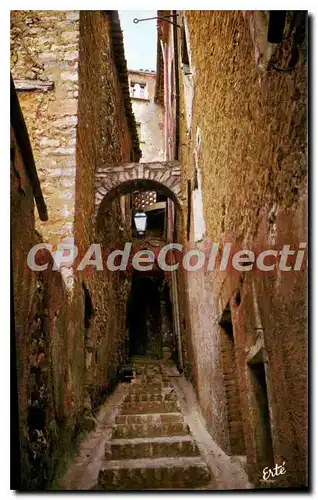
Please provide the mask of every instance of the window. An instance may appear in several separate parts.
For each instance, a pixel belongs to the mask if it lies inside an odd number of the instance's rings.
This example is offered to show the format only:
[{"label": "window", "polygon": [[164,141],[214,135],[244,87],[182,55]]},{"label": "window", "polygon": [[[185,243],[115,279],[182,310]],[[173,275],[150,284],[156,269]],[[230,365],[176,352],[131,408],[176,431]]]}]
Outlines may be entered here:
[{"label": "window", "polygon": [[136,90],[136,84],[134,82],[130,82],[130,95],[131,97],[135,97],[136,92],[137,88]]},{"label": "window", "polygon": [[146,84],[144,84],[140,83],[139,85],[140,89],[139,96],[141,98],[146,98]]},{"label": "window", "polygon": [[202,182],[201,173],[197,167],[195,167],[194,177],[193,181],[192,202],[194,221],[193,219],[194,227],[194,241],[198,242],[199,241],[203,240],[206,230],[203,212]]},{"label": "window", "polygon": [[130,96],[134,98],[146,99],[148,98],[147,91],[147,87],[146,83],[138,83],[130,81]]},{"label": "window", "polygon": [[183,67],[183,70],[185,74],[189,74],[191,73],[190,68],[190,63],[189,59],[188,50],[187,38],[184,24],[182,25],[181,34],[181,59]]},{"label": "window", "polygon": [[143,143],[145,142],[142,137],[142,132],[141,123],[139,122],[136,123],[137,130],[139,141],[139,143]]},{"label": "window", "polygon": [[141,139],[141,123],[137,123],[136,126],[137,126],[137,130],[139,141],[140,143]]}]

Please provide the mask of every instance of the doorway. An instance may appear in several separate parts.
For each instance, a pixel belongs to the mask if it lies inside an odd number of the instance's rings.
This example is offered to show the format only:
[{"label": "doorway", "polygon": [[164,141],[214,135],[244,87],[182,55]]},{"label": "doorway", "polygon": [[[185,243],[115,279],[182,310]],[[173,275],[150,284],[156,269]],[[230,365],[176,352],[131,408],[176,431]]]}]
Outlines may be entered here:
[{"label": "doorway", "polygon": [[226,402],[228,425],[231,455],[245,455],[245,447],[239,390],[235,352],[235,348],[231,312],[230,308],[228,304],[223,312],[220,323],[221,341],[221,355]]},{"label": "doorway", "polygon": [[267,392],[267,388],[265,368],[263,360],[255,363],[251,362],[249,368],[252,393],[252,408],[254,440],[258,465],[262,470],[265,467],[273,467],[275,462],[274,461],[273,448],[271,432],[270,416]]},{"label": "doorway", "polygon": [[142,272],[134,272],[132,279],[132,286],[127,305],[128,356],[145,356],[160,359],[163,357],[163,348],[168,346],[165,345],[173,342],[173,338],[171,314],[171,306],[169,296],[167,292],[164,276],[158,275],[151,276],[146,275]]}]

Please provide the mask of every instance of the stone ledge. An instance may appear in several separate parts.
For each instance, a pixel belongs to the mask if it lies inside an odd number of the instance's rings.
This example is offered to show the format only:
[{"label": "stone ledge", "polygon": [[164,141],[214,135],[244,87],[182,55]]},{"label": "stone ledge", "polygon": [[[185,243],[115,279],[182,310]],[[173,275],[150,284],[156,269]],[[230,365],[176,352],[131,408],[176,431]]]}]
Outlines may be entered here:
[{"label": "stone ledge", "polygon": [[54,89],[54,82],[52,81],[48,81],[20,79],[21,80],[14,80],[14,85],[16,90],[19,91],[26,91],[39,90],[45,92],[49,91]]}]

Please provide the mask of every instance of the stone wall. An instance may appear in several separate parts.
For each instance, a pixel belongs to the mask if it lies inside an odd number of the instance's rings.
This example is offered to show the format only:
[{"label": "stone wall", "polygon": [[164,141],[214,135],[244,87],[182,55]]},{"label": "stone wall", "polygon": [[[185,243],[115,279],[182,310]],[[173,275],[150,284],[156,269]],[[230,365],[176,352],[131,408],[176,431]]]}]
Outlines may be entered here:
[{"label": "stone wall", "polygon": [[141,162],[158,161],[165,161],[164,130],[164,110],[162,105],[154,103],[155,92],[156,74],[151,72],[134,71],[129,70],[129,83],[146,84],[145,97],[141,98],[133,95],[130,86],[130,93],[132,100],[132,106],[140,136],[139,139],[142,153]]},{"label": "stone wall", "polygon": [[49,222],[36,221],[37,229],[42,233],[44,240],[56,245],[65,237],[73,237],[76,155],[76,125],[77,121],[78,75],[79,12],[75,11],[11,11],[11,70],[18,93],[21,106],[24,113],[43,193],[47,201],[49,216]]},{"label": "stone wall", "polygon": [[[94,205],[94,190],[96,173],[102,164],[119,164],[123,162],[138,160],[133,148],[132,135],[125,111],[123,90],[120,83],[111,39],[114,27],[111,17],[100,11],[83,11],[80,15],[79,109],[78,114],[77,156],[75,241],[79,249],[79,255],[83,256],[92,243],[101,243],[103,248],[109,250],[122,247],[125,240],[131,241],[131,210],[127,210],[124,218],[120,205],[120,196],[108,204],[103,204],[96,217]],[[90,295],[94,312],[86,341],[86,385],[91,397],[91,402],[94,408],[111,388],[115,380],[119,364],[123,361],[126,326],[126,307],[130,286],[130,278],[107,270],[97,270],[88,266],[85,271],[78,274],[76,278],[76,294],[83,294],[82,283],[86,286]],[[83,328],[76,331],[79,343],[83,338]]]},{"label": "stone wall", "polygon": [[52,271],[52,258],[47,251],[38,252],[36,260],[37,264],[49,263],[47,271],[33,272],[27,265],[27,255],[32,246],[41,241],[35,227],[33,193],[21,153],[12,130],[11,135],[11,211],[13,287],[18,385],[18,398],[20,426],[21,467],[22,471],[21,484],[22,489],[43,489],[49,485],[59,465],[59,461],[68,450],[74,429],[73,420],[72,396],[68,375],[68,358],[67,354],[69,313],[66,291],[60,273]]},{"label": "stone wall", "polygon": [[[180,66],[181,98],[181,155],[183,196],[190,180],[192,192],[201,188],[201,197],[193,196],[189,242],[187,238],[186,214],[181,228],[182,240],[188,248],[203,249],[215,242],[221,246],[230,241],[234,247],[253,249],[281,248],[286,243],[296,250],[300,242],[307,242],[306,134],[306,47],[301,49],[300,62],[292,72],[260,71],[255,62],[255,49],[248,23],[241,12],[211,11],[186,11],[184,20],[187,37],[193,95],[189,97],[188,82],[184,81],[184,70]],[[188,297],[182,301],[183,335],[187,357],[202,409],[212,436],[227,452],[231,451],[224,384],[220,319],[229,302],[231,307],[245,446],[251,478],[258,484],[262,476],[262,446],[257,419],[257,405],[253,383],[253,368],[248,357],[257,343],[257,334],[263,337],[264,347],[262,362],[265,368],[274,461],[279,464],[285,463],[287,473],[275,482],[275,486],[306,484],[307,440],[306,361],[307,357],[307,275],[305,263],[301,272],[205,272],[187,273],[185,286],[180,278],[180,297],[185,289]],[[200,197],[202,201],[204,224],[197,232],[195,211],[201,210]],[[285,62],[277,60],[277,67]]]},{"label": "stone wall", "polygon": [[[24,455],[32,453],[26,431],[30,391],[35,394],[35,405],[43,405],[44,423],[54,430],[35,432],[37,466],[29,472],[28,457],[23,465],[26,488],[47,486],[61,465],[45,455],[48,450],[63,460],[63,450],[70,452],[75,435],[95,424],[91,413],[117,382],[117,368],[123,360],[126,322],[126,304],[130,288],[130,279],[107,271],[97,271],[88,265],[85,273],[75,273],[71,267],[65,268],[63,276],[68,286],[67,294],[58,272],[52,272],[52,261],[46,253],[38,257],[50,261],[49,269],[38,277],[25,273],[26,254],[34,243],[34,225],[54,248],[64,236],[77,245],[80,259],[92,243],[103,243],[105,248],[119,247],[123,241],[131,239],[131,217],[128,199],[118,197],[112,204],[105,204],[96,219],[94,208],[95,171],[104,163],[138,162],[140,155],[136,127],[129,98],[128,78],[118,14],[114,11],[13,11],[12,16],[12,72],[25,118],[49,215],[48,222],[39,221],[34,213],[32,198],[24,198],[19,186],[21,174],[12,177],[16,190],[13,207],[14,219],[14,270],[18,326],[19,388]],[[30,383],[29,372],[35,364],[35,373]],[[27,335],[29,324],[34,336]],[[39,401],[44,393],[45,402]]]},{"label": "stone wall", "polygon": [[[116,164],[125,161],[138,161],[140,156],[135,122],[130,103],[127,70],[119,21],[116,11],[91,11],[80,13],[76,11],[13,11],[11,17],[11,62],[13,78],[19,91],[19,99],[24,112],[43,192],[48,206],[49,222],[35,222],[46,240],[55,247],[65,237],[70,244],[75,240],[80,256],[84,256],[91,243],[107,240],[107,245],[119,243],[130,234],[130,211],[126,210],[128,226],[126,233],[119,229],[126,225],[118,198],[100,214],[100,224],[97,232],[94,208],[94,188],[96,171],[103,163]],[[73,275],[72,267],[62,268],[71,298],[68,354],[70,362],[70,379],[72,387],[74,412],[78,416],[83,410],[83,386],[86,359],[94,359],[100,373],[94,378],[99,389],[108,385],[110,372],[113,379],[118,363],[117,333],[124,336],[125,326],[125,308],[126,294],[120,292],[122,284],[118,276],[101,276],[99,272],[88,277],[87,288],[93,303],[94,313],[90,326],[96,333],[96,347],[93,358],[90,349],[87,354],[84,342],[85,333],[84,320],[85,304],[82,280]],[[123,311],[116,324],[117,305]],[[108,338],[108,331],[115,336]],[[129,287],[128,281],[123,287]],[[105,357],[110,356],[109,363]]]}]

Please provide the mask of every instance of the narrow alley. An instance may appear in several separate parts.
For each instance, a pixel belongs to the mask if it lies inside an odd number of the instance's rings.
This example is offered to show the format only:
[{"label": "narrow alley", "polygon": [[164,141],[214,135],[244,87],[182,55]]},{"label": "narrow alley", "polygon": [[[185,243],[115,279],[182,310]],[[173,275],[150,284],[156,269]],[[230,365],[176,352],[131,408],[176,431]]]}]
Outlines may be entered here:
[{"label": "narrow alley", "polygon": [[106,491],[232,490],[308,488],[308,429],[307,238],[308,234],[307,163],[307,92],[308,24],[306,11],[129,11],[11,10],[11,125],[10,134],[12,327],[11,488],[20,491]]}]

